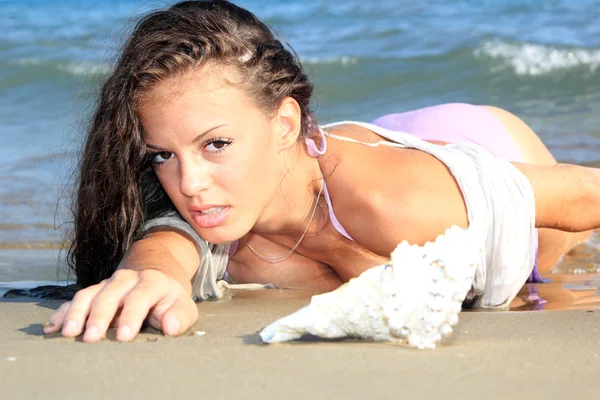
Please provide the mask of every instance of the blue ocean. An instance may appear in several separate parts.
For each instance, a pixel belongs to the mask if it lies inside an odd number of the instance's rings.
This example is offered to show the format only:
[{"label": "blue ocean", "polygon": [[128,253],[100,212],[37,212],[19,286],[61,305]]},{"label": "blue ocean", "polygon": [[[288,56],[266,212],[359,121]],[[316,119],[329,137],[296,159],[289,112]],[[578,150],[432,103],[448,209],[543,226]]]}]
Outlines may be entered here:
[{"label": "blue ocean", "polygon": [[[600,166],[600,3],[596,0],[424,0],[419,2],[404,0],[245,0],[237,3],[248,8],[275,28],[297,52],[316,84],[314,107],[320,123],[346,119],[367,121],[386,113],[399,112],[445,102],[462,102],[497,105],[515,113],[529,123],[560,161]],[[155,8],[167,6],[171,1],[102,0],[0,0],[0,144],[2,151],[0,166],[0,288],[69,279],[60,256],[64,230],[69,229],[69,183],[99,86],[122,41],[139,16]]]}]

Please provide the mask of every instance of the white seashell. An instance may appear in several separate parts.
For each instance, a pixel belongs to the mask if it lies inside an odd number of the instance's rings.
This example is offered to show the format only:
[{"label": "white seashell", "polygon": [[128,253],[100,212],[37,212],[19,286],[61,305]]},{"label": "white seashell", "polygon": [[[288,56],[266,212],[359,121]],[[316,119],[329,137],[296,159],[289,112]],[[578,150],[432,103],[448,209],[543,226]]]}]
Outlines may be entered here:
[{"label": "white seashell", "polygon": [[450,335],[453,331],[452,327],[448,324],[445,324],[441,326],[441,333],[442,337],[449,337]]},{"label": "white seashell", "polygon": [[448,317],[447,320],[448,324],[452,326],[456,325],[458,322],[458,315],[456,312],[452,312]]},{"label": "white seashell", "polygon": [[483,250],[482,240],[476,237],[471,228],[464,230],[456,226],[450,228],[433,242],[428,242],[423,246],[411,245],[403,240],[392,253],[390,264],[373,267],[334,291],[313,297],[309,305],[273,323],[260,332],[263,342],[272,343],[293,340],[309,334],[325,338],[354,337],[374,340],[396,341],[421,349],[432,349],[438,341],[452,333],[451,325],[457,324],[462,301],[470,290],[478,261]]}]

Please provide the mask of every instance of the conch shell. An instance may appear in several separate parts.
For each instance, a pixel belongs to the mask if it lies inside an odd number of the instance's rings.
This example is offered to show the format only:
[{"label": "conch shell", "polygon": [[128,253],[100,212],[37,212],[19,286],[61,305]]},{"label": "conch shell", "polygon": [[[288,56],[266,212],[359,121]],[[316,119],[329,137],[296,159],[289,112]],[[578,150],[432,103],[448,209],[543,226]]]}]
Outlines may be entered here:
[{"label": "conch shell", "polygon": [[423,246],[411,245],[404,241],[391,253],[391,263],[371,268],[334,291],[312,297],[310,304],[296,312],[277,321],[263,329],[260,333],[263,342],[272,343],[294,340],[308,334],[324,338],[352,337],[380,341],[396,341],[419,349],[434,348],[437,342],[451,334],[453,325],[457,324],[462,303],[471,287],[483,247],[480,239],[476,237],[470,228],[464,230],[454,225],[432,243],[428,242]]}]

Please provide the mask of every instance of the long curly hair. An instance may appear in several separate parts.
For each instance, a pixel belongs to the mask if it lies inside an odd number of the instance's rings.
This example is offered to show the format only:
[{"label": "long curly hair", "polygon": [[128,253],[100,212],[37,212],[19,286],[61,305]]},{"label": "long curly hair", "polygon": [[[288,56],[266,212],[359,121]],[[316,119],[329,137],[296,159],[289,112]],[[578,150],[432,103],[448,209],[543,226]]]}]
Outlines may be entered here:
[{"label": "long curly hair", "polygon": [[97,106],[92,118],[78,167],[78,183],[74,199],[74,230],[67,258],[68,265],[75,272],[79,286],[85,287],[110,277],[133,242],[143,237],[143,226],[146,220],[175,209],[156,177],[146,153],[142,135],[142,127],[137,113],[143,95],[164,79],[196,70],[207,64],[226,65],[236,68],[242,78],[244,90],[266,114],[274,113],[283,99],[289,96],[297,101],[302,111],[301,138],[312,133],[314,121],[309,105],[313,87],[294,52],[289,50],[269,27],[250,12],[224,0],[207,1],[183,1],[163,10],[155,11],[141,18],[126,41],[114,67],[102,87]]}]

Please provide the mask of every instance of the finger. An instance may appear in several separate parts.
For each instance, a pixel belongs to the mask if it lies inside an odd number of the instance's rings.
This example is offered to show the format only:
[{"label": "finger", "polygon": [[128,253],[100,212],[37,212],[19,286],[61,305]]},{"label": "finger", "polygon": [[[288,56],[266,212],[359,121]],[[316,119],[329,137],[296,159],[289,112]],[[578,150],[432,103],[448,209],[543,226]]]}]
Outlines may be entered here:
[{"label": "finger", "polygon": [[64,319],[62,330],[62,335],[68,337],[73,337],[77,336],[82,332],[85,321],[89,313],[93,300],[98,292],[103,288],[105,281],[104,281],[99,284],[88,287],[77,292],[74,297]]},{"label": "finger", "polygon": [[163,314],[161,327],[164,334],[170,336],[176,336],[181,334],[188,330],[191,326],[198,318],[198,307],[187,293],[182,293],[175,301],[171,307]]},{"label": "finger", "polygon": [[165,299],[169,292],[169,286],[166,281],[162,284],[152,279],[145,279],[128,293],[124,301],[119,321],[116,337],[118,341],[128,341],[133,339],[138,333],[150,310],[158,303]]},{"label": "finger", "polygon": [[94,342],[102,339],[105,335],[112,321],[115,317],[120,307],[122,306],[124,298],[127,294],[138,282],[137,275],[130,275],[125,279],[119,279],[117,277],[104,287],[97,295],[93,301],[86,324],[83,339],[84,342]]},{"label": "finger", "polygon": [[47,323],[43,325],[43,331],[45,334],[49,334],[57,332],[61,330],[67,312],[73,302],[69,301],[62,304],[57,310],[53,312],[49,318]]}]

